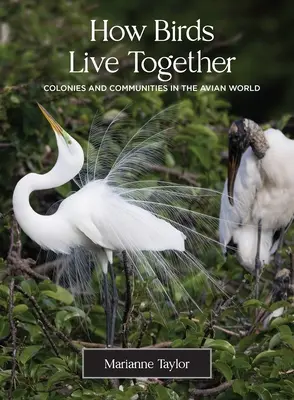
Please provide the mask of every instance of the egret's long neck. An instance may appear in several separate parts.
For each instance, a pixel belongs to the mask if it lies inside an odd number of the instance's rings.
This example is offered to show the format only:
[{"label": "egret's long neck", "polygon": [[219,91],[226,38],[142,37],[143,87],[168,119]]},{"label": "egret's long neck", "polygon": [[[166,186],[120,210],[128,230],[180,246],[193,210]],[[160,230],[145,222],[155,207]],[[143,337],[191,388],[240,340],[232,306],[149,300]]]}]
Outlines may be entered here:
[{"label": "egret's long neck", "polygon": [[[44,247],[43,239],[46,243],[46,233],[52,232],[53,227],[54,225],[58,234],[58,226],[56,226],[56,221],[55,214],[46,216],[36,213],[32,208],[29,201],[30,195],[33,191],[49,189],[63,185],[69,181],[78,173],[82,166],[82,161],[70,165],[61,157],[59,157],[54,167],[47,173],[42,175],[31,173],[22,178],[16,185],[13,195],[13,207],[15,216],[23,231],[32,239]],[[41,232],[44,238],[40,238]]]}]

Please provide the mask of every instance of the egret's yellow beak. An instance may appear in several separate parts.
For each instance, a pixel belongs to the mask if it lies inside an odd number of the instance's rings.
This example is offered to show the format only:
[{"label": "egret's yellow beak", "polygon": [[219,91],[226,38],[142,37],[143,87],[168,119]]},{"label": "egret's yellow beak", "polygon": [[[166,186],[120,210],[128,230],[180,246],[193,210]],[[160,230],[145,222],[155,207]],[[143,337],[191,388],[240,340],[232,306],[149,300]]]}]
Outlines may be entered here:
[{"label": "egret's yellow beak", "polygon": [[63,129],[46,110],[41,104],[37,103],[39,107],[43,114],[50,124],[52,128],[56,134],[64,135],[64,131]]},{"label": "egret's yellow beak", "polygon": [[68,145],[72,143],[71,137],[55,120],[46,110],[43,106],[38,103],[37,103],[43,114],[50,124],[52,128],[55,133],[62,136],[65,141]]}]

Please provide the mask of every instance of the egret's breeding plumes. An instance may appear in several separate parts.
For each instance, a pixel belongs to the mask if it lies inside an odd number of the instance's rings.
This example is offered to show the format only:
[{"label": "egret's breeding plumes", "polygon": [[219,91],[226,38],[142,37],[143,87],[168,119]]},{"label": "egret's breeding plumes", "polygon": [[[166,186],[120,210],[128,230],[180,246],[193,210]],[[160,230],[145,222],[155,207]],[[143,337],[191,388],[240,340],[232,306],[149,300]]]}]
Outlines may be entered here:
[{"label": "egret's breeding plumes", "polygon": [[[106,288],[108,269],[114,281],[112,266],[114,252],[118,253],[125,252],[129,263],[139,278],[146,281],[148,291],[153,298],[159,293],[169,296],[163,283],[169,282],[183,299],[191,299],[178,276],[186,271],[200,270],[212,281],[217,284],[202,265],[197,256],[209,243],[216,244],[215,235],[219,219],[194,210],[195,203],[207,202],[218,203],[220,198],[219,194],[212,191],[151,180],[140,180],[152,170],[152,165],[162,162],[166,149],[166,141],[170,127],[170,115],[167,110],[148,120],[139,130],[128,126],[128,136],[121,129],[126,114],[122,111],[108,121],[95,119],[91,128],[85,163],[83,150],[79,143],[62,128],[43,107],[39,106],[54,131],[58,147],[58,157],[55,166],[47,173],[40,175],[33,173],[27,175],[18,182],[13,195],[13,205],[16,218],[25,233],[43,248],[63,255],[64,262],[59,274],[60,280],[66,277],[68,285],[86,287],[90,283],[90,264],[98,271],[102,271]],[[30,207],[29,196],[33,191],[58,187],[74,178],[80,189],[62,201],[57,211],[52,215],[41,216]],[[113,341],[113,327],[108,327],[108,343]],[[106,292],[106,309],[110,312],[110,304]]]},{"label": "egret's breeding plumes", "polygon": [[254,121],[244,119],[233,123],[229,131],[229,149],[228,176],[222,196],[220,218],[220,239],[225,252],[230,248],[236,248],[237,254],[242,265],[251,273],[255,271],[257,278],[257,295],[258,293],[258,282],[261,266],[270,262],[271,256],[275,254],[281,243],[285,231],[291,222],[294,214],[294,141],[286,137],[281,131],[274,129],[268,129],[264,131]]}]

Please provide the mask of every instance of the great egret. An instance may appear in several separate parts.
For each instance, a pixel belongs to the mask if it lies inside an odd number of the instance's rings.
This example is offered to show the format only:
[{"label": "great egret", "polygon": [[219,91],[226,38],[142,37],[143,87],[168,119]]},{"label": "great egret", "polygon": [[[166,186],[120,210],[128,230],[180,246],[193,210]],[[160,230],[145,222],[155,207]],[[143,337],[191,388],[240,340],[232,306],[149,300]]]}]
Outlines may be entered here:
[{"label": "great egret", "polygon": [[229,132],[229,149],[228,178],[225,184],[222,196],[219,227],[220,241],[223,245],[225,254],[230,247],[235,247],[241,264],[251,273],[255,272],[256,278],[256,294],[258,297],[258,286],[261,266],[270,262],[271,256],[275,254],[279,247],[286,229],[291,224],[294,212],[294,141],[288,138],[280,131],[272,128],[265,131],[256,123],[246,118],[232,123]]},{"label": "great egret", "polygon": [[[161,113],[150,119],[143,127],[133,132],[127,140],[124,134],[120,136],[120,127],[123,114],[119,112],[107,126],[93,123],[84,167],[84,153],[79,143],[63,129],[43,107],[38,105],[51,126],[57,139],[58,153],[57,162],[49,172],[42,175],[31,173],[22,178],[16,186],[13,196],[13,206],[16,219],[26,234],[43,248],[70,256],[70,264],[65,261],[63,271],[68,274],[69,281],[78,279],[79,283],[83,284],[89,274],[89,257],[97,264],[101,264],[106,288],[107,284],[108,263],[112,265],[114,252],[125,251],[137,275],[144,280],[152,280],[156,288],[154,292],[160,291],[168,295],[161,282],[168,279],[180,292],[182,297],[189,296],[177,276],[185,270],[200,269],[217,285],[193,253],[195,249],[199,252],[215,232],[217,219],[192,210],[193,202],[201,197],[202,190],[196,188],[160,182],[138,180],[141,175],[148,172],[152,164],[158,162],[163,155],[165,148],[164,139],[166,135],[168,117]],[[55,214],[45,216],[37,214],[31,207],[29,201],[30,195],[33,191],[59,187],[78,175],[75,180],[81,189],[63,200]],[[113,342],[113,329],[109,322],[110,302],[106,292],[107,344]],[[199,223],[206,223],[206,235],[199,233],[195,227]],[[206,195],[219,197],[217,193],[207,191]],[[166,258],[161,252],[170,250]],[[72,270],[76,276],[72,280]],[[87,256],[81,258],[81,253]]]}]

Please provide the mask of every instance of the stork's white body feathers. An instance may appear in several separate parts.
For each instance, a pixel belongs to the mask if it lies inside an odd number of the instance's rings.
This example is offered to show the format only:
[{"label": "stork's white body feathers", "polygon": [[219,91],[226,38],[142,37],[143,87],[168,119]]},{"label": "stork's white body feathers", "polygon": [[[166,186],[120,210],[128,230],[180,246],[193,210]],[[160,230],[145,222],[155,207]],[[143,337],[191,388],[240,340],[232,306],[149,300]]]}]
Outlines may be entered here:
[{"label": "stork's white body feathers", "polygon": [[234,189],[234,207],[229,202],[226,182],[222,196],[219,228],[220,238],[225,254],[230,241],[236,245],[238,258],[245,268],[252,272],[254,266],[257,249],[257,231],[258,221],[261,221],[262,226],[260,248],[260,261],[264,264],[269,263],[271,257],[277,250],[280,238],[279,231],[286,228],[291,221],[294,214],[294,141],[286,137],[281,131],[274,129],[267,129],[264,134],[269,146],[264,157],[259,161],[250,147],[243,154],[236,178]]}]

